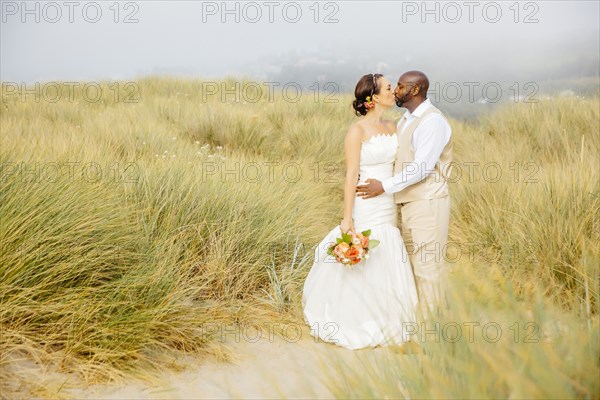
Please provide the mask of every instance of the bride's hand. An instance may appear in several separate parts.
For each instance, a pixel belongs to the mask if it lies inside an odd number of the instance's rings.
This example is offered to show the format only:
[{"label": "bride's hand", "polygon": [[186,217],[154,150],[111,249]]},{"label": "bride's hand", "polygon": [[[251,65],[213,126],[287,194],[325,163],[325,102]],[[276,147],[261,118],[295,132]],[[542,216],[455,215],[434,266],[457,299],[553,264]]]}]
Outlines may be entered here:
[{"label": "bride's hand", "polygon": [[354,230],[353,221],[348,219],[343,219],[340,224],[340,228],[342,232],[342,233],[346,233],[350,230]]}]

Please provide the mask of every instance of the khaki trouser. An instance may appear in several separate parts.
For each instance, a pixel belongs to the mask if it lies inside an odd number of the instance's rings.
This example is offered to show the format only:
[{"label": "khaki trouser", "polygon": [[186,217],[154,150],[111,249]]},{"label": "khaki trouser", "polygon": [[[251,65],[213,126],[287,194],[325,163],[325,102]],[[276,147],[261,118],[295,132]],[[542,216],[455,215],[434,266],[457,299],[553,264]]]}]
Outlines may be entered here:
[{"label": "khaki trouser", "polygon": [[445,292],[445,284],[447,269],[445,261],[445,249],[447,245],[450,210],[450,199],[448,195],[442,198],[419,200],[398,204],[398,218],[400,230],[408,252],[416,282],[422,316],[427,316],[430,312],[448,308]]}]

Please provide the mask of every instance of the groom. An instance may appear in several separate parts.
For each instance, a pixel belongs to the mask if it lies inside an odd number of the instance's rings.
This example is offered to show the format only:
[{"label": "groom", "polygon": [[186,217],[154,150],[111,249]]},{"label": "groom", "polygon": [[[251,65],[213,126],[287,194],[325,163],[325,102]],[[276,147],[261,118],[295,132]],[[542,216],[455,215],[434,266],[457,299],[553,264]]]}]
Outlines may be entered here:
[{"label": "groom", "polygon": [[401,75],[394,93],[397,106],[408,110],[397,124],[398,145],[394,169],[394,176],[381,182],[375,179],[366,179],[367,184],[356,186],[357,195],[366,199],[385,193],[393,193],[401,215],[400,228],[403,239],[407,248],[415,277],[422,312],[426,315],[438,307],[448,308],[444,287],[446,270],[444,256],[448,235],[450,203],[447,181],[452,160],[452,151],[451,128],[441,111],[432,105],[427,96],[429,82],[426,75],[419,71],[410,71]]}]

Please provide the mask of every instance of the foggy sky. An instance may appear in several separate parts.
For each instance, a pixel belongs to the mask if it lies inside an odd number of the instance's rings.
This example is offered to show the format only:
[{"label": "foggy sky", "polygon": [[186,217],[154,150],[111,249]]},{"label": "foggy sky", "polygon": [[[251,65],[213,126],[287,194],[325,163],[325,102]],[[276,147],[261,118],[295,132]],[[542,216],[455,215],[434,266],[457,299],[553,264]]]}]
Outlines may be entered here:
[{"label": "foggy sky", "polygon": [[[58,80],[132,79],[148,75],[172,75],[216,78],[231,75],[243,75],[259,79],[348,80],[352,85],[361,74],[375,72],[389,73],[393,82],[404,69],[422,69],[438,79],[489,80],[563,79],[599,75],[599,2],[595,1],[516,1],[436,2],[351,1],[319,2],[247,2],[151,1],[119,2],[118,23],[114,1],[79,2],[71,9],[62,2],[27,2],[30,14],[23,14],[22,1],[4,1],[0,2],[2,14],[0,33],[0,80],[14,82],[32,82]],[[423,4],[434,13],[423,14]],[[223,5],[234,12],[223,15]],[[97,9],[103,12],[93,24]],[[134,23],[122,22],[128,14]],[[271,9],[273,21],[268,21]],[[73,20],[69,23],[69,9]]]}]

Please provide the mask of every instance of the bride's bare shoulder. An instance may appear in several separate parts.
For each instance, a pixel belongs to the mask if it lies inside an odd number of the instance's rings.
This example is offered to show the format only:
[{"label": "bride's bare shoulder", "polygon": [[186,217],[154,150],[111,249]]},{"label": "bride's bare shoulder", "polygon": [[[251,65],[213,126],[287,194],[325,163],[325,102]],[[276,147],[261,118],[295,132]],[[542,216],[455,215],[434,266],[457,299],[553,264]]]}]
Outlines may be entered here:
[{"label": "bride's bare shoulder", "polygon": [[361,142],[363,142],[362,141],[364,137],[364,129],[360,123],[356,122],[352,124],[351,124],[346,135],[346,140]]}]

